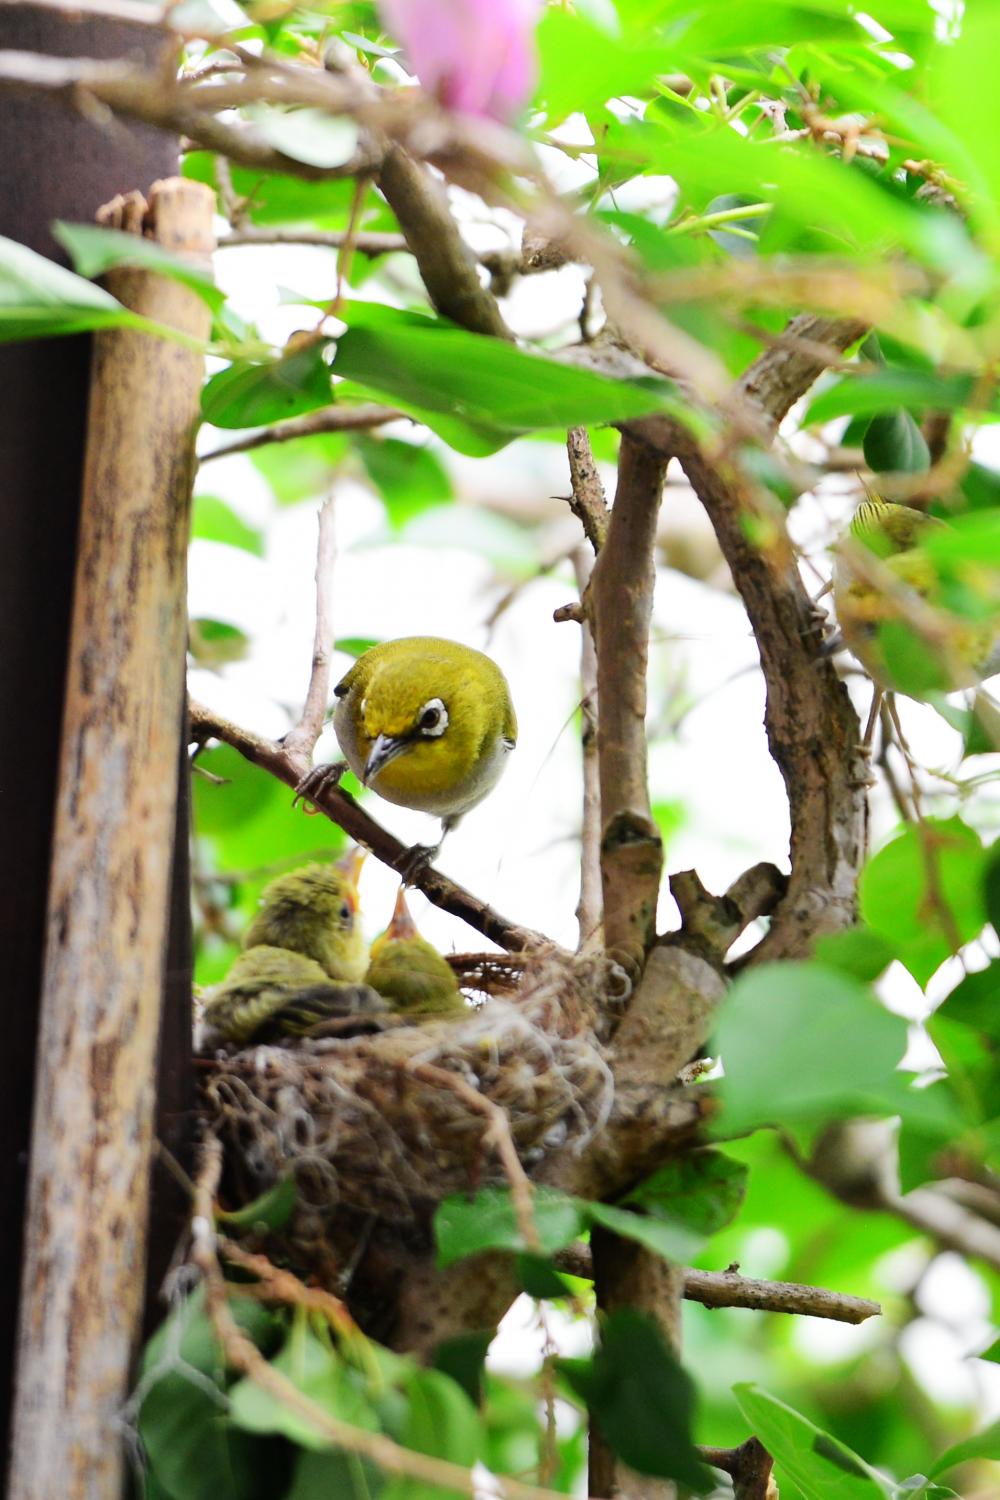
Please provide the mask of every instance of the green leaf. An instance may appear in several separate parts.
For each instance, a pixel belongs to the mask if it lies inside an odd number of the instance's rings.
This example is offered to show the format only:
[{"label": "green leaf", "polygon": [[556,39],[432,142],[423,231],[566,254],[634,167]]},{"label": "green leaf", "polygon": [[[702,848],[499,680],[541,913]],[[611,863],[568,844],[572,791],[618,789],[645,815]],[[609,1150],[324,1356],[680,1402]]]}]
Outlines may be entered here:
[{"label": "green leaf", "polygon": [[860,912],[866,923],[895,947],[896,954],[922,987],[948,956],[979,933],[985,921],[982,881],[984,850],[978,835],[957,817],[946,820],[932,819],[906,827],[867,863],[859,884]]},{"label": "green leaf", "polygon": [[310,107],[287,108],[271,104],[257,104],[246,110],[258,130],[269,143],[286,156],[312,166],[329,169],[339,167],[351,160],[357,146],[360,129],[354,119],[332,115],[323,109]]},{"label": "green leaf", "polygon": [[930,1470],[930,1477],[934,1479],[961,1463],[977,1459],[985,1459],[1000,1463],[1000,1421],[996,1421],[984,1430],[952,1446],[934,1462]]},{"label": "green leaf", "polygon": [[201,406],[203,419],[220,428],[247,428],[265,425],[332,404],[332,395],[329,368],[323,356],[324,341],[316,341],[274,360],[264,362],[236,361],[210,379],[202,391]]},{"label": "green leaf", "polygon": [[682,1263],[696,1256],[705,1242],[705,1235],[694,1230],[679,1222],[671,1222],[632,1212],[613,1205],[589,1203],[587,1207],[590,1222],[624,1238],[640,1244],[649,1250],[674,1263]]},{"label": "green leaf", "polygon": [[740,975],[727,993],[717,1029],[717,1043],[726,1073],[719,1086],[724,1108],[720,1128],[729,1136],[766,1124],[814,1124],[857,1113],[896,1113],[899,1083],[894,1072],[906,1046],[906,1022],[886,1011],[863,985],[848,976],[811,961],[763,965]]},{"label": "green leaf", "polygon": [[279,504],[286,505],[326,494],[339,468],[349,451],[348,436],[342,433],[320,433],[277,444],[265,445],[251,451],[249,457],[255,468],[263,475]]},{"label": "green leaf", "polygon": [[294,1177],[290,1175],[283,1178],[272,1187],[244,1207],[234,1211],[217,1210],[217,1218],[225,1224],[235,1229],[254,1229],[259,1226],[266,1230],[276,1230],[282,1228],[290,1218],[295,1206],[297,1193]]},{"label": "green leaf", "polygon": [[143,236],[91,224],[56,221],[52,227],[53,236],[67,251],[78,274],[91,280],[118,266],[133,266],[154,271],[188,287],[204,300],[214,312],[218,312],[225,302],[225,293],[215,284],[210,264],[200,264],[191,258],[175,254],[154,240]]},{"label": "green leaf", "polygon": [[537,97],[553,125],[570,114],[603,107],[607,100],[621,94],[646,94],[654,74],[674,69],[671,50],[634,30],[633,34],[621,39],[578,15],[562,9],[546,9],[536,32],[541,64]]},{"label": "green leaf", "polygon": [[468,333],[447,321],[358,302],[349,309],[350,326],[338,340],[334,366],[336,375],[350,377],[375,395],[418,417],[458,451],[481,457],[499,449],[516,437],[542,428],[616,422],[678,405],[673,389],[666,381],[619,381],[520,350],[506,341]]},{"label": "green leaf", "polygon": [[863,450],[866,463],[875,473],[888,472],[923,473],[930,469],[930,452],[919,426],[907,410],[898,408],[873,416],[866,430],[863,442]]},{"label": "green leaf", "polygon": [[383,1473],[375,1465],[353,1453],[339,1452],[332,1453],[299,1449],[297,1453],[291,1485],[287,1492],[282,1492],[282,1500],[341,1500],[373,1500],[383,1492],[387,1481]]},{"label": "green leaf", "polygon": [[369,478],[384,502],[389,523],[393,531],[399,531],[414,517],[451,499],[453,495],[453,488],[448,474],[436,453],[427,447],[397,439],[360,436],[354,438],[353,445],[361,458]]},{"label": "green leaf", "polygon": [[105,290],[13,240],[0,236],[0,342],[61,335],[110,326],[123,326],[157,330],[156,326],[132,313]]},{"label": "green leaf", "polygon": [[[584,1205],[592,1222],[639,1243],[676,1262],[687,1261],[699,1252],[707,1238],[730,1222],[740,1208],[746,1191],[747,1167],[716,1150],[705,1149],[667,1163],[633,1189],[617,1206],[594,1203]],[[628,1211],[641,1208],[641,1213]]]},{"label": "green leaf", "polygon": [[712,1480],[690,1438],[696,1396],[691,1380],[679,1364],[656,1323],[646,1315],[628,1308],[612,1313],[601,1325],[600,1343],[591,1361],[558,1361],[558,1365],[575,1391],[584,1399],[606,1441],[623,1460],[638,1472],[676,1480],[699,1494],[712,1489]]},{"label": "green leaf", "polygon": [[983,877],[983,886],[987,918],[996,932],[1000,935],[1000,842],[996,842],[988,849]]},{"label": "green leaf", "polygon": [[873,416],[890,413],[901,407],[922,409],[949,410],[961,408],[972,398],[973,379],[965,375],[944,376],[932,371],[886,366],[873,373],[845,377],[827,386],[810,403],[803,417],[803,425],[810,426],[825,423],[843,415]]},{"label": "green leaf", "polygon": [[[174,1500],[266,1500],[281,1489],[282,1457],[272,1447],[233,1429],[228,1419],[223,1356],[204,1306],[204,1289],[200,1285],[160,1327],[145,1349],[141,1367],[145,1389],[136,1421],[150,1468],[163,1494]],[[268,1348],[277,1328],[275,1316],[253,1299],[233,1297],[228,1305],[237,1323],[259,1347]]]},{"label": "green leaf", "polygon": [[[495,1249],[522,1251],[529,1249],[517,1225],[509,1189],[488,1186],[472,1196],[457,1194],[444,1199],[433,1218],[440,1268],[480,1251]],[[579,1238],[586,1220],[577,1201],[556,1190],[540,1187],[532,1193],[533,1220],[543,1252],[550,1254]]]},{"label": "green leaf", "polygon": [[356,659],[376,645],[381,643],[380,638],[364,637],[343,637],[335,640],[334,645],[335,649],[350,655]]},{"label": "green leaf", "polygon": [[440,1342],[435,1347],[433,1355],[433,1366],[455,1381],[465,1392],[474,1405],[479,1406],[482,1400],[484,1388],[486,1356],[496,1333],[496,1328],[462,1334]]},{"label": "green leaf", "polygon": [[568,1278],[560,1274],[550,1258],[525,1251],[515,1256],[515,1268],[523,1290],[529,1296],[539,1300],[558,1299],[573,1295],[573,1286]]},{"label": "green leaf", "polygon": [[[484,1432],[476,1409],[460,1385],[437,1369],[423,1369],[412,1372],[405,1385],[408,1407],[399,1441],[407,1448],[470,1468],[483,1456]],[[453,1491],[410,1479],[396,1478],[384,1490],[385,1500],[453,1500]]]},{"label": "green leaf", "polygon": [[193,538],[218,542],[239,548],[259,557],[264,556],[264,545],[262,533],[249,525],[223,500],[213,495],[196,495],[193,502],[192,531]]},{"label": "green leaf", "polygon": [[891,1487],[859,1456],[794,1410],[756,1385],[740,1383],[732,1389],[739,1406],[755,1434],[775,1459],[780,1470],[801,1492],[802,1500],[878,1500],[892,1495]]},{"label": "green leaf", "polygon": [[215,620],[204,616],[195,616],[189,620],[188,645],[191,657],[200,666],[215,670],[229,662],[246,659],[250,649],[250,639],[240,628],[224,621]]},{"label": "green leaf", "polygon": [[196,774],[193,779],[195,826],[199,833],[222,833],[260,814],[265,807],[282,796],[282,787],[273,777],[246,761],[232,747],[221,745],[199,755],[196,764],[224,782],[220,786]]},{"label": "green leaf", "polygon": [[[319,1338],[298,1310],[284,1346],[272,1361],[273,1367],[288,1378],[298,1391],[330,1416],[371,1431],[378,1430],[379,1422],[366,1396],[361,1377],[340,1359],[328,1342]],[[246,1377],[235,1385],[229,1393],[231,1419],[239,1428],[256,1433],[280,1433],[304,1448],[323,1449],[331,1447],[331,1438],[321,1427]]]},{"label": "green leaf", "polygon": [[814,947],[815,958],[826,967],[849,975],[863,982],[872,982],[880,976],[896,956],[895,949],[884,935],[860,925],[840,932],[821,935]]}]

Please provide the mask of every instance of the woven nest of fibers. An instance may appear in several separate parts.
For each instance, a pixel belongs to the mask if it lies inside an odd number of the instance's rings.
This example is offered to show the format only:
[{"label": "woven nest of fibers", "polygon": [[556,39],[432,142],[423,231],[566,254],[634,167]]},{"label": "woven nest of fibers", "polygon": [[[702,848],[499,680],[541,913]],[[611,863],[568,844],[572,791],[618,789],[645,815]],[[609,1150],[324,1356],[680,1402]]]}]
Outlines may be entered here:
[{"label": "woven nest of fibers", "polygon": [[425,1218],[446,1194],[505,1178],[495,1144],[497,1127],[510,1134],[523,1164],[530,1170],[552,1150],[583,1145],[608,1117],[614,1093],[611,1074],[594,1028],[609,1002],[621,999],[623,975],[613,964],[548,955],[528,961],[513,992],[488,999],[464,1018],[395,1026],[376,1035],[304,1041],[294,1046],[259,1046],[213,1061],[204,1078],[207,1125],[224,1146],[228,1182],[248,1201],[291,1174],[297,1186],[295,1237],[323,1237],[337,1211],[354,1209],[400,1225]]}]

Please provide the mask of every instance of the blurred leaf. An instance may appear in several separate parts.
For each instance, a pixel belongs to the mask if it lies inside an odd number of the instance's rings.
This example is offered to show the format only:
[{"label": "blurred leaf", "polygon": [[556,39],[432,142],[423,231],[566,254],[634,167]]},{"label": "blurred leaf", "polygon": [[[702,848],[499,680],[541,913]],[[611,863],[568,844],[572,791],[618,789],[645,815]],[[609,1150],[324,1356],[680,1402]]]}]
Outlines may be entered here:
[{"label": "blurred leaf", "polygon": [[484,1386],[486,1356],[496,1332],[495,1328],[458,1335],[436,1344],[433,1355],[434,1367],[451,1378],[463,1389],[470,1400],[477,1406],[481,1403]]},{"label": "blurred leaf", "polygon": [[202,494],[195,496],[193,503],[192,526],[192,538],[214,541],[240,548],[259,557],[264,555],[263,533],[249,525],[223,500],[213,495]]},{"label": "blurred leaf", "polygon": [[754,206],[755,200],[742,194],[723,194],[709,201],[705,208],[704,215],[706,219],[732,213],[740,212],[740,217],[716,227],[708,227],[707,232],[710,239],[728,254],[738,259],[753,257],[757,252],[759,238],[766,221],[766,213],[743,217],[743,212]]},{"label": "blurred leaf", "polygon": [[219,621],[202,616],[191,618],[189,622],[189,650],[193,659],[199,666],[214,669],[233,661],[244,659],[250,650],[250,638],[239,628],[225,621]]},{"label": "blurred leaf", "polygon": [[359,127],[353,119],[332,115],[326,110],[309,107],[286,108],[279,105],[262,103],[248,106],[247,113],[264,139],[286,156],[312,166],[329,169],[341,166],[350,161],[358,143]]},{"label": "blurred leaf", "polygon": [[[478,1414],[468,1396],[458,1383],[437,1369],[414,1370],[406,1383],[407,1411],[399,1441],[407,1448],[470,1468],[481,1458],[484,1446],[484,1434]],[[391,1481],[383,1493],[387,1500],[452,1500],[455,1492],[408,1478],[396,1478]]]},{"label": "blurred leaf", "polygon": [[880,976],[896,956],[894,946],[882,935],[862,925],[834,933],[821,934],[814,947],[815,958],[825,966],[849,975],[863,982],[871,982]]},{"label": "blurred leaf", "polygon": [[982,1431],[949,1448],[931,1467],[930,1477],[934,1479],[959,1464],[975,1459],[987,1459],[1000,1463],[1000,1421],[996,1421]]},{"label": "blurred leaf", "polygon": [[932,819],[905,828],[871,858],[862,873],[859,885],[860,911],[866,923],[895,947],[896,954],[922,987],[946,958],[979,933],[985,920],[982,886],[984,850],[978,835],[957,817],[946,820]]},{"label": "blurred leaf", "polygon": [[809,404],[803,417],[803,426],[819,425],[842,415],[867,415],[890,414],[902,407],[937,410],[954,410],[969,404],[973,388],[972,378],[965,375],[946,375],[920,370],[885,366],[876,372],[845,377],[826,387]]},{"label": "blurred leaf", "polygon": [[202,391],[201,406],[203,419],[220,428],[238,429],[262,426],[331,404],[332,394],[329,368],[323,356],[324,341],[315,341],[273,360],[264,362],[236,361],[210,379]]},{"label": "blurred leaf", "polygon": [[343,1452],[324,1452],[298,1449],[290,1488],[282,1494],[282,1500],[337,1500],[373,1500],[383,1492],[387,1481],[385,1475],[375,1465],[353,1453]]},{"label": "blurred leaf", "polygon": [[334,649],[338,650],[357,658],[376,645],[381,644],[380,639],[368,637],[343,637],[334,641]]},{"label": "blurred leaf", "polygon": [[688,817],[686,805],[678,800],[660,800],[653,803],[651,811],[660,833],[665,851],[675,836],[685,825]]},{"label": "blurred leaf", "polygon": [[234,825],[259,815],[263,807],[281,796],[284,789],[276,779],[248,762],[229,746],[221,745],[199,754],[196,765],[222,779],[225,784],[217,785],[196,774],[193,779],[195,829],[200,833],[224,833]]},{"label": "blurred leaf", "polygon": [[[517,1224],[509,1189],[487,1187],[472,1196],[457,1194],[444,1199],[434,1215],[434,1230],[437,1247],[437,1264],[442,1268],[467,1256],[489,1249],[528,1250]],[[543,1252],[552,1253],[579,1238],[585,1223],[581,1208],[575,1200],[553,1189],[538,1187],[532,1194],[533,1221]]]},{"label": "blurred leaf", "polygon": [[705,1493],[713,1487],[712,1477],[699,1458],[690,1436],[695,1402],[694,1387],[667,1344],[659,1327],[646,1315],[628,1308],[614,1312],[601,1323],[599,1347],[590,1361],[559,1360],[557,1364],[575,1391],[585,1400],[605,1440],[628,1465],[642,1473],[675,1479],[697,1493]]},{"label": "blurred leaf", "polygon": [[356,302],[349,308],[350,326],[338,340],[333,369],[338,376],[348,376],[374,394],[417,416],[459,451],[481,457],[504,446],[515,437],[540,428],[613,422],[662,410],[678,398],[667,381],[619,381],[520,350],[511,343],[466,332],[444,320]]},{"label": "blurred leaf", "polygon": [[[301,1310],[297,1309],[286,1342],[271,1362],[301,1393],[330,1416],[370,1431],[378,1430],[379,1423],[363,1389],[363,1382],[312,1329]],[[305,1448],[319,1449],[330,1448],[331,1436],[297,1409],[285,1404],[250,1378],[245,1376],[229,1392],[231,1421],[238,1427],[257,1433],[279,1433]]]},{"label": "blurred leaf", "polygon": [[630,36],[618,38],[581,16],[561,9],[546,9],[536,32],[540,56],[540,79],[536,97],[546,110],[550,123],[556,124],[572,114],[603,107],[607,100],[621,94],[643,94],[648,92],[654,73],[671,71],[675,66],[670,49],[639,33],[636,27]]},{"label": "blurred leaf", "polygon": [[536,572],[539,565],[539,541],[537,532],[506,517],[478,506],[444,505],[419,513],[403,527],[402,536],[408,544],[440,550],[445,547],[464,549],[482,555],[501,573],[516,578],[528,578]]},{"label": "blurred leaf", "polygon": [[523,1291],[529,1296],[539,1300],[564,1298],[573,1294],[572,1282],[558,1271],[550,1258],[525,1251],[518,1254],[515,1259],[515,1268]]},{"label": "blurred leaf", "polygon": [[353,445],[361,458],[369,478],[378,490],[385,505],[390,527],[397,532],[416,516],[451,499],[454,491],[449,477],[437,454],[427,447],[393,438],[378,438],[361,435],[354,438]]},{"label": "blurred leaf", "polygon": [[676,1160],[667,1162],[629,1192],[619,1203],[621,1208],[638,1208],[657,1221],[678,1226],[702,1241],[730,1222],[738,1212],[745,1196],[748,1171],[746,1165],[715,1149],[707,1148],[691,1152]]},{"label": "blurred leaf", "polygon": [[866,463],[875,473],[890,472],[923,473],[929,469],[931,461],[928,446],[918,425],[908,411],[902,408],[896,408],[890,411],[881,412],[872,417],[864,435],[863,450]]},{"label": "blurred leaf", "polygon": [[810,1124],[858,1113],[896,1113],[889,1101],[896,1087],[895,1070],[906,1046],[906,1022],[888,1013],[864,986],[848,976],[812,961],[762,965],[737,977],[722,1006],[716,1038],[726,1074],[719,1085],[723,1106],[720,1130],[733,1135],[764,1124]]},{"label": "blurred leaf", "polygon": [[255,468],[263,475],[279,504],[286,505],[325,494],[330,488],[338,468],[349,451],[348,435],[341,433],[322,433],[259,447],[250,452],[249,457]]},{"label": "blurred leaf", "polygon": [[753,1431],[774,1458],[779,1468],[779,1487],[785,1476],[798,1488],[804,1500],[874,1500],[891,1496],[891,1487],[863,1459],[801,1415],[765,1391],[751,1384],[736,1384],[733,1389],[738,1403]]},{"label": "blurred leaf", "polygon": [[52,226],[53,236],[67,251],[78,274],[91,280],[118,266],[132,266],[154,271],[188,287],[204,300],[214,312],[218,312],[226,300],[224,292],[216,285],[210,267],[192,258],[173,253],[155,240],[139,235],[86,223],[74,223],[58,220]]},{"label": "blurred leaf", "polygon": [[217,1218],[225,1224],[236,1229],[253,1229],[259,1226],[269,1230],[281,1229],[288,1221],[294,1209],[297,1195],[294,1177],[290,1175],[283,1178],[272,1187],[244,1207],[234,1211],[217,1210]]},{"label": "blurred leaf", "polygon": [[0,236],[0,342],[61,335],[110,326],[123,326],[158,331],[157,326],[131,312],[105,290],[13,240]]}]

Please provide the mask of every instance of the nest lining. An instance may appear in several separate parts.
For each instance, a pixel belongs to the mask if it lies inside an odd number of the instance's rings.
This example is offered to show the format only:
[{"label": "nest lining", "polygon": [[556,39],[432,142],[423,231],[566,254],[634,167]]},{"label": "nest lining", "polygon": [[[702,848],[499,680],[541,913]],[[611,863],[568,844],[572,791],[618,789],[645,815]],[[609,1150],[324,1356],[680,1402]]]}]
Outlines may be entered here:
[{"label": "nest lining", "polygon": [[[323,1240],[338,1210],[357,1210],[398,1225],[425,1219],[444,1195],[505,1178],[494,1149],[484,1143],[490,1121],[468,1101],[467,1089],[503,1108],[518,1155],[529,1170],[557,1148],[581,1148],[607,1118],[613,1101],[613,1080],[597,1031],[627,986],[620,968],[604,959],[580,960],[552,954],[527,960],[515,990],[496,995],[463,1019],[399,1025],[378,1035],[301,1042],[294,1047],[260,1046],[215,1061],[204,1085],[207,1125],[224,1145],[230,1179],[249,1200],[291,1173],[298,1188],[294,1238]],[[424,1063],[455,1077],[455,1088],[417,1073]],[[484,989],[481,971],[471,978],[470,988]]]}]

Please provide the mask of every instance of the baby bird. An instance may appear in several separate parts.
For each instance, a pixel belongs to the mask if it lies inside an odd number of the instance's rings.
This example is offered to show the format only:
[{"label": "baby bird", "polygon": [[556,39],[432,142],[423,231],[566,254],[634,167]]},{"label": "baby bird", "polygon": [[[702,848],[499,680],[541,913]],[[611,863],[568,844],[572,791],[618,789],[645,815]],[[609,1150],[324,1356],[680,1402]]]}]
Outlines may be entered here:
[{"label": "baby bird", "polygon": [[201,1047],[213,1047],[225,1041],[241,1045],[274,1041],[282,1036],[301,1036],[316,1024],[342,1018],[365,1017],[390,1008],[367,984],[332,982],[318,962],[300,953],[267,945],[256,945],[246,950],[235,960],[224,981],[211,992],[205,1004]]},{"label": "baby bird", "polygon": [[401,884],[389,928],[372,944],[371,957],[365,979],[396,1011],[423,1017],[463,1014],[467,1011],[454,971],[432,945],[420,936],[407,907],[404,888]]},{"label": "baby bird", "polygon": [[264,945],[301,954],[318,964],[330,980],[359,981],[364,973],[367,957],[359,916],[357,882],[365,852],[355,848],[332,865],[312,864],[277,878],[263,889],[259,908],[244,937],[243,946],[248,950]]},{"label": "baby bird", "polygon": [[[363,654],[336,686],[335,731],[347,763],[362,782],[390,802],[428,812],[442,819],[442,839],[495,785],[517,740],[517,725],[507,682],[498,667],[486,655],[453,641],[431,637],[411,637],[379,644]],[[297,794],[308,796],[339,775],[341,766],[316,767],[301,781]],[[415,847],[414,864],[426,863],[441,846]]]}]

